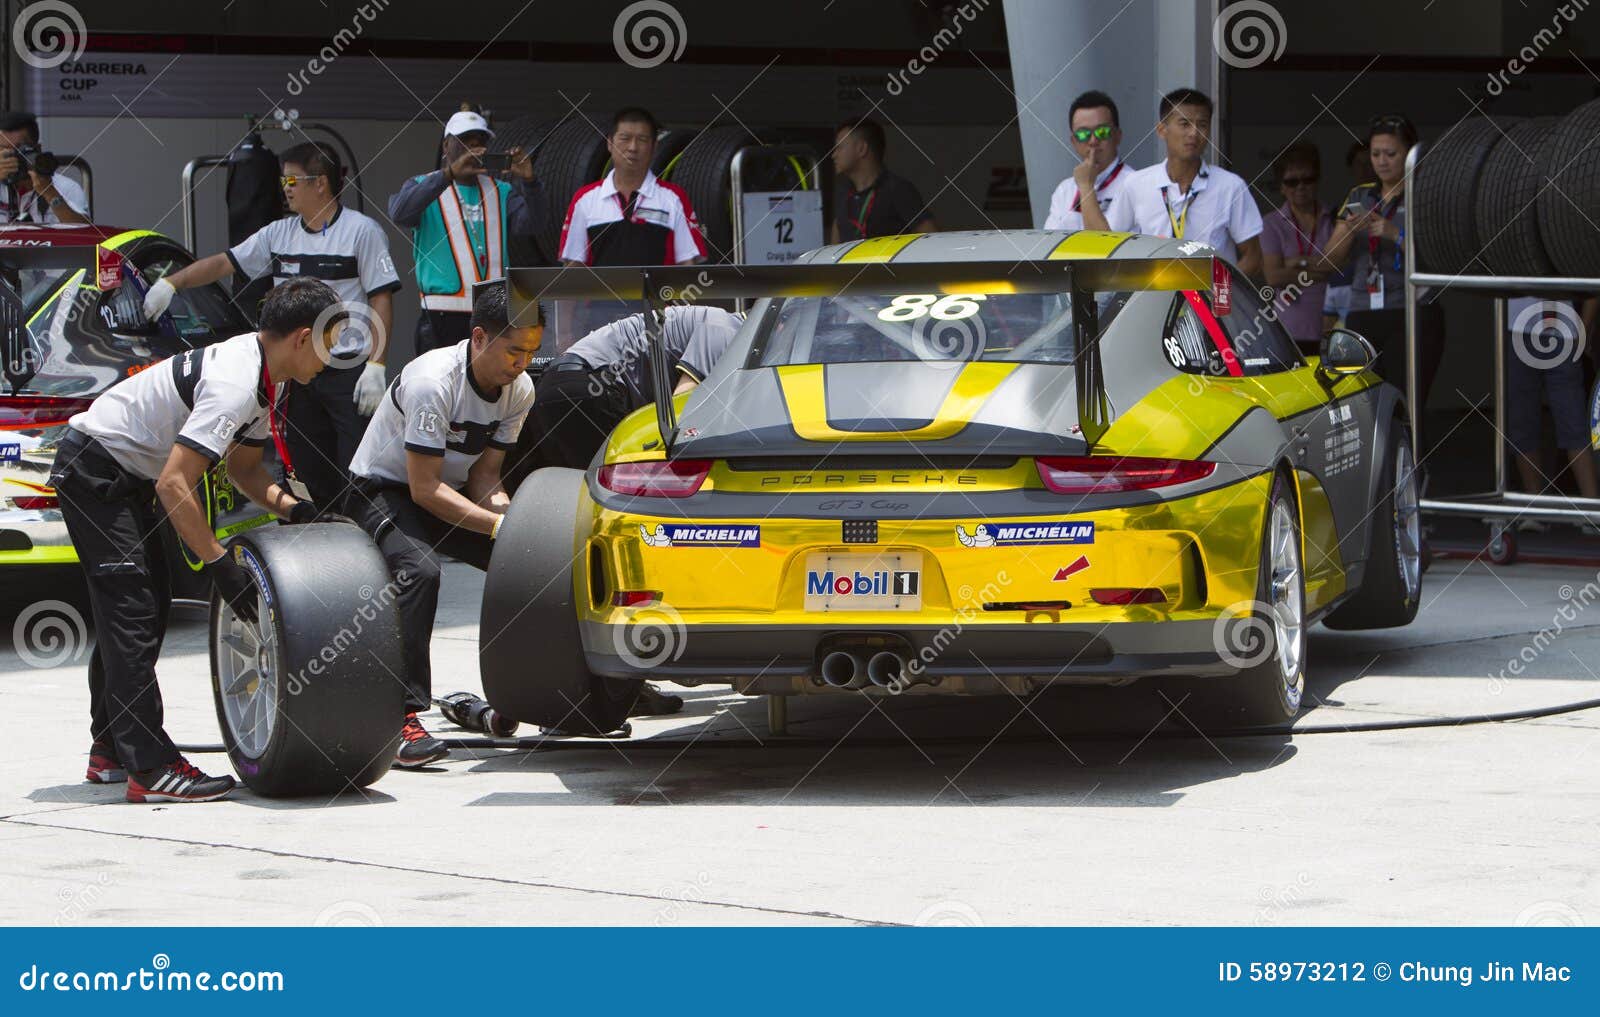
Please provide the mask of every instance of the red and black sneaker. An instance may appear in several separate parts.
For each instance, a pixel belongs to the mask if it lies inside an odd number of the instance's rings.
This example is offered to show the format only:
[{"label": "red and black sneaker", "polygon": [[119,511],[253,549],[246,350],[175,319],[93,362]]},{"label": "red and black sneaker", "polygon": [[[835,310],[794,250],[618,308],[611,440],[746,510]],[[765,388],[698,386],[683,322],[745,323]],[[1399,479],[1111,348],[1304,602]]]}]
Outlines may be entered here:
[{"label": "red and black sneaker", "polygon": [[118,759],[113,744],[95,740],[91,747],[85,780],[91,783],[103,784],[124,783],[127,779],[127,773]]},{"label": "red and black sneaker", "polygon": [[418,768],[448,757],[449,751],[444,742],[430,734],[423,726],[415,713],[407,713],[402,732],[402,740],[397,751],[394,765],[405,768]]},{"label": "red and black sneaker", "polygon": [[224,797],[236,786],[232,776],[211,777],[180,756],[170,764],[147,771],[129,773],[125,800],[136,803],[189,802],[210,801]]}]

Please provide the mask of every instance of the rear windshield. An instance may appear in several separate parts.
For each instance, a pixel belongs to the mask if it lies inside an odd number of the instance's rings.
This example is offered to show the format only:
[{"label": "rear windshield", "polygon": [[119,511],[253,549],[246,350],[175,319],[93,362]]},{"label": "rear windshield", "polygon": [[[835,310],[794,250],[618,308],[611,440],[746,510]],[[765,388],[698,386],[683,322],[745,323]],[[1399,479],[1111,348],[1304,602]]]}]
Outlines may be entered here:
[{"label": "rear windshield", "polygon": [[[761,323],[750,366],[910,361],[937,362],[978,361],[1072,363],[1075,349],[1071,294],[940,294],[914,293],[775,299]],[[1096,293],[1099,333],[1105,335],[1130,297],[1130,291]]]}]

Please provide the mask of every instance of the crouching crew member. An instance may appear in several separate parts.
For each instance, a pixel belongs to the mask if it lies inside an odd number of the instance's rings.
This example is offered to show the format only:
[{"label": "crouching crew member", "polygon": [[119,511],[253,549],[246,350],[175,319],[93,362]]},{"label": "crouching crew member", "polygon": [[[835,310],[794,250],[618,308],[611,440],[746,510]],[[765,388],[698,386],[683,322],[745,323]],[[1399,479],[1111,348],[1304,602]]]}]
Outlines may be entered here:
[{"label": "crouching crew member", "polygon": [[370,423],[353,460],[354,490],[346,508],[378,544],[399,590],[396,600],[402,623],[406,666],[406,715],[395,765],[418,768],[448,756],[448,748],[425,730],[416,716],[431,704],[430,646],[441,580],[441,555],[448,555],[484,571],[509,500],[500,480],[505,451],[513,448],[534,398],[533,382],[525,372],[543,340],[543,314],[531,327],[510,326],[503,281],[480,284],[473,300],[470,336],[453,345],[430,351],[412,360],[390,387]]},{"label": "crouching crew member", "polygon": [[126,799],[132,802],[183,802],[217,800],[234,788],[232,776],[210,777],[184,759],[163,727],[163,703],[155,672],[170,609],[170,584],[159,529],[163,514],[192,553],[205,563],[203,573],[243,619],[256,621],[256,591],[247,571],[229,556],[209,525],[195,489],[208,469],[224,456],[233,485],[253,501],[291,522],[308,521],[318,510],[275,484],[263,462],[264,445],[280,431],[276,406],[287,381],[308,385],[324,367],[339,324],[338,295],[323,282],[306,278],[271,290],[260,313],[260,331],[189,351],[116,384],[70,420],[52,476],[66,526],[85,572],[98,639],[89,664],[92,744],[87,778],[95,783],[127,782]]},{"label": "crouching crew member", "polygon": [[[635,314],[593,331],[569,347],[541,376],[535,413],[546,464],[585,470],[616,425],[631,412],[656,400],[649,365],[649,343],[642,314]],[[674,394],[683,392],[702,381],[737,333],[744,316],[710,306],[674,306],[666,308],[663,338],[676,382]]]}]

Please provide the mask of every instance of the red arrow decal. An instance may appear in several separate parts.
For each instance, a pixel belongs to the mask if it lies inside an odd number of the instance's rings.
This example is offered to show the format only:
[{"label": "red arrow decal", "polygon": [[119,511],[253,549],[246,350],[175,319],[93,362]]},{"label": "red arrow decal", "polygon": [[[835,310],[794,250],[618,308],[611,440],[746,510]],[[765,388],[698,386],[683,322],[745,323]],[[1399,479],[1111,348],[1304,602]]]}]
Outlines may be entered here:
[{"label": "red arrow decal", "polygon": [[1086,556],[1081,555],[1069,565],[1058,569],[1054,577],[1054,581],[1062,581],[1089,567],[1090,563]]}]

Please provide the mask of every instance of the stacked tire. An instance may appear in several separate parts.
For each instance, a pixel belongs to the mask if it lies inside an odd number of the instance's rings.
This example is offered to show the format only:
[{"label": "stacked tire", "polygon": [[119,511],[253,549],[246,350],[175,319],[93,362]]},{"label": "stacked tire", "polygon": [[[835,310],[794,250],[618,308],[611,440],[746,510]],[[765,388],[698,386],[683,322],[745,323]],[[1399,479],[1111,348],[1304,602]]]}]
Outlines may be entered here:
[{"label": "stacked tire", "polygon": [[[680,187],[686,192],[695,211],[709,248],[708,257],[713,263],[734,261],[734,226],[731,175],[732,161],[741,149],[762,144],[743,126],[733,125],[702,130],[675,158],[674,163],[663,179]],[[797,167],[789,158],[759,152],[742,166],[743,186],[746,191],[782,191],[804,186],[804,166]]]},{"label": "stacked tire", "polygon": [[1534,208],[1543,182],[1544,154],[1556,118],[1537,118],[1511,124],[1485,160],[1476,195],[1476,214],[1479,256],[1473,274],[1532,276],[1551,275],[1553,266],[1544,246]]},{"label": "stacked tire", "polygon": [[1600,277],[1600,195],[1600,152],[1592,147],[1600,125],[1600,99],[1577,108],[1553,127],[1542,153],[1546,178],[1537,200],[1537,219],[1546,250],[1557,273],[1563,276],[1590,278]]},{"label": "stacked tire", "polygon": [[1427,271],[1448,274],[1470,273],[1479,249],[1476,203],[1484,165],[1505,130],[1513,121],[1478,117],[1462,123],[1421,152],[1417,172],[1416,216],[1426,227],[1417,235],[1419,264]]}]

